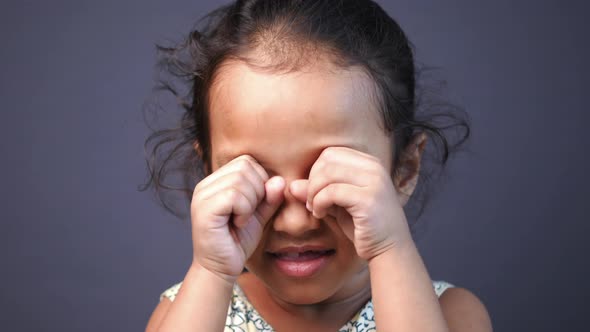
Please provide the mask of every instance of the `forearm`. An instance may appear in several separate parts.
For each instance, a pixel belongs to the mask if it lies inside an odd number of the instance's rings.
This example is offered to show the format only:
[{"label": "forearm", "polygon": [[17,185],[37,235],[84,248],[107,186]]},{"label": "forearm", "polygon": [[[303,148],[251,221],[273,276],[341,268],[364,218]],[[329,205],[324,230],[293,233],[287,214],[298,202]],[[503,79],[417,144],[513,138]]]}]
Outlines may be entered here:
[{"label": "forearm", "polygon": [[373,258],[369,263],[372,292],[372,300],[374,305],[375,317],[378,330],[383,331],[449,331],[447,326],[429,275],[414,243],[413,242],[402,248],[393,248]]},{"label": "forearm", "polygon": [[174,331],[174,332],[191,331],[201,331],[210,332],[223,331],[232,291],[233,284],[232,281],[224,279],[199,266],[192,266],[189,270],[176,297],[169,310],[158,329],[159,332]]}]

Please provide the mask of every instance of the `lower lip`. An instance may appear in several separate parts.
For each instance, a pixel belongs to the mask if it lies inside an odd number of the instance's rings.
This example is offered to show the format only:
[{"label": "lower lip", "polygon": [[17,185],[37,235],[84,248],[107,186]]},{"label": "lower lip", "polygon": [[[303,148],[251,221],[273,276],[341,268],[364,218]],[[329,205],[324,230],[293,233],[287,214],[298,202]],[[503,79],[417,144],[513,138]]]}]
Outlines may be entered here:
[{"label": "lower lip", "polygon": [[272,255],[273,261],[275,266],[280,272],[289,277],[304,278],[313,276],[326,266],[334,252],[330,252],[328,253],[313,257],[305,257],[305,256],[294,259],[288,259],[282,258]]}]

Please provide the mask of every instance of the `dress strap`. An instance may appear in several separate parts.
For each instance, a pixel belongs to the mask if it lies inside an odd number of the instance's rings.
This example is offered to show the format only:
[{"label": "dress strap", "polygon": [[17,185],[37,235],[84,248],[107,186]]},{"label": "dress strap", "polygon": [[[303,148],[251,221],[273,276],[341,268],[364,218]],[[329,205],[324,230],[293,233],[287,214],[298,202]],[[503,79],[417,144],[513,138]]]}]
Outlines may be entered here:
[{"label": "dress strap", "polygon": [[163,292],[161,294],[159,298],[161,302],[165,296],[167,298],[171,301],[175,301],[174,300],[181,286],[182,282],[180,282],[176,284],[167,289]]},{"label": "dress strap", "polygon": [[448,282],[440,280],[436,281],[433,281],[433,287],[437,296],[440,297],[448,288],[452,288],[455,287],[454,285]]}]

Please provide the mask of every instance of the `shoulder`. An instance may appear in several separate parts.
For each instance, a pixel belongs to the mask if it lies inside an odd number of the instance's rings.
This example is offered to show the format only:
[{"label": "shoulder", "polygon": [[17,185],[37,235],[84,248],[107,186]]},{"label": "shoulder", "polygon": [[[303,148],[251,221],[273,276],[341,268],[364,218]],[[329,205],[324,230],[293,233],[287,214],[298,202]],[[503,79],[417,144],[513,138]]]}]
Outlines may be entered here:
[{"label": "shoulder", "polygon": [[[369,300],[356,314],[349,322],[340,329],[341,332],[360,331],[376,331],[376,325],[374,313],[374,308],[372,300]],[[444,294],[448,292],[456,286],[448,282],[440,280],[433,280],[432,283],[433,288],[436,294],[440,298]]]},{"label": "shoulder", "polygon": [[[147,332],[153,332],[157,330],[162,322],[168,311],[177,292],[180,285],[177,286],[173,294],[164,292],[160,297],[160,300],[150,317],[145,330]],[[172,286],[174,287],[178,285]]]},{"label": "shoulder", "polygon": [[156,331],[166,315],[180,288],[183,282],[180,282],[170,287],[160,294],[159,301],[156,307],[152,313],[147,324],[145,332],[152,332]]},{"label": "shoulder", "polygon": [[492,331],[491,321],[489,315],[485,306],[479,298],[473,293],[465,288],[457,287],[449,287],[439,297],[439,302],[445,318],[451,331],[479,331],[484,332]]},{"label": "shoulder", "polygon": [[[274,330],[262,318],[248,300],[240,286],[236,283],[233,288],[232,297],[230,301],[226,318],[226,329],[233,331],[251,331],[270,332]],[[182,281],[165,290],[160,295],[160,301],[153,313],[148,324],[146,332],[155,331],[163,318],[166,314],[182,286]]]}]

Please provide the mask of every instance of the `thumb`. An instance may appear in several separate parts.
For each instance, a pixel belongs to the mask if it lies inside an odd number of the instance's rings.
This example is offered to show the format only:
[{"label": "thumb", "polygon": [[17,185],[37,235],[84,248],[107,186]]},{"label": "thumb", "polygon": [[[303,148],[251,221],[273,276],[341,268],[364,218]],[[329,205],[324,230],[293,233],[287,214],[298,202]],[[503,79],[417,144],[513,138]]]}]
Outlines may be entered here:
[{"label": "thumb", "polygon": [[258,206],[255,214],[259,219],[260,223],[264,225],[273,215],[281,204],[284,198],[284,194],[285,180],[279,176],[275,176],[268,180],[265,184],[265,197],[262,201]]},{"label": "thumb", "polygon": [[[305,205],[307,201],[309,180],[307,179],[296,179],[298,180],[293,180],[290,184],[289,188],[291,195],[301,202]],[[336,205],[332,205],[327,209],[326,214],[336,218],[339,216],[339,209]]]},{"label": "thumb", "polygon": [[307,189],[309,182],[309,180],[305,179],[296,179],[298,180],[293,180],[290,184],[289,190],[292,195],[298,200],[304,204],[306,203],[307,199]]}]

